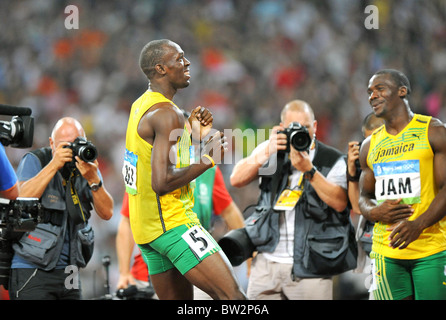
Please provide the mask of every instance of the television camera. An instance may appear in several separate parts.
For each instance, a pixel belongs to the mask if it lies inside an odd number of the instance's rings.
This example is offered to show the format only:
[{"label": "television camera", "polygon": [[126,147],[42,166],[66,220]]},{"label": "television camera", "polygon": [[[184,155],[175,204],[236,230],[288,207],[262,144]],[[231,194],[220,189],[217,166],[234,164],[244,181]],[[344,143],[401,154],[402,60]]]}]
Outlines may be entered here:
[{"label": "television camera", "polygon": [[7,289],[8,287],[9,273],[13,252],[12,245],[13,241],[19,239],[25,232],[29,232],[34,230],[41,219],[43,215],[43,209],[38,198],[18,198],[15,200],[9,200],[0,198],[0,285],[3,285]]},{"label": "television camera", "polygon": [[0,104],[0,115],[12,115],[11,121],[4,121],[0,120],[0,142],[5,146],[10,146],[16,148],[27,148],[31,147],[33,143],[34,127],[34,119],[31,115],[32,111],[30,108],[18,107]]}]

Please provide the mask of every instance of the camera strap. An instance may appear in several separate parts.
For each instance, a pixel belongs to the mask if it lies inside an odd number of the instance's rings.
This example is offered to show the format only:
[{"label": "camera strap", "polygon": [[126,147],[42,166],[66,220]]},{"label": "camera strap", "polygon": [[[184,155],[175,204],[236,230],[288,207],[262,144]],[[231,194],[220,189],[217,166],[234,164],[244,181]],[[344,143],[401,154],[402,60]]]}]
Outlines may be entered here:
[{"label": "camera strap", "polygon": [[[86,222],[86,218],[82,207],[80,201],[79,197],[75,189],[74,184],[75,174],[76,170],[72,170],[70,174],[68,179],[63,178],[66,188],[65,190],[66,194],[65,200],[68,212],[73,221],[77,224],[82,222]],[[29,152],[33,153],[40,161],[42,169],[51,161],[52,157],[52,152],[50,147],[46,147],[35,150]],[[56,225],[61,224],[60,218],[58,214],[57,216],[57,221]]]},{"label": "camera strap", "polygon": [[272,179],[272,183],[270,203],[271,207],[274,207],[274,204],[276,199],[276,195],[277,193],[282,172],[284,168],[285,156],[289,156],[287,155],[289,154],[279,153],[277,155],[277,169],[278,171],[273,175]]},{"label": "camera strap", "polygon": [[86,218],[83,209],[77,192],[74,186],[75,170],[73,170],[70,177],[66,182],[66,203],[68,212],[71,218],[75,224],[80,224],[78,223],[86,222]]}]

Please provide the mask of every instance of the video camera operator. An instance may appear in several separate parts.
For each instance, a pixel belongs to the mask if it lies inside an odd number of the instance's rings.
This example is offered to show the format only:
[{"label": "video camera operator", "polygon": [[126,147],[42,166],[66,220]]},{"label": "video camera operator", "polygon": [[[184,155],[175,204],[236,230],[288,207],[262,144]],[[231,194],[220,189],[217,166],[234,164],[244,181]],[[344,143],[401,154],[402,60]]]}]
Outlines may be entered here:
[{"label": "video camera operator", "polygon": [[294,100],[286,104],[281,114],[281,124],[273,128],[270,139],[257,147],[250,156],[238,162],[231,175],[231,184],[236,187],[242,187],[259,177],[261,193],[255,212],[245,222],[247,234],[258,253],[253,260],[247,293],[249,299],[333,299],[333,287],[332,276],[354,268],[356,264],[357,248],[347,206],[346,175],[346,162],[343,153],[315,139],[317,124],[313,111],[309,104],[300,100]]},{"label": "video camera operator", "polygon": [[32,146],[34,128],[33,123],[33,117],[31,117],[31,109],[22,107],[18,107],[0,104],[0,115],[8,115],[13,116],[11,121],[0,121],[0,198],[5,198],[11,200],[17,199],[18,193],[18,181],[14,170],[10,162],[7,157],[4,146],[10,146],[20,148],[26,148]]},{"label": "video camera operator", "polygon": [[86,266],[93,252],[94,234],[88,220],[94,207],[99,217],[104,220],[111,219],[113,212],[113,200],[103,184],[96,157],[97,153],[95,147],[87,141],[83,128],[77,120],[68,117],[58,120],[49,139],[50,147],[42,148],[27,153],[22,159],[16,171],[20,187],[19,197],[39,198],[43,208],[42,220],[33,231],[25,233],[18,242],[13,244],[14,256],[12,262],[9,294],[12,300],[29,300],[81,299],[80,281],[67,288],[65,282],[68,275],[64,270],[69,264],[82,268]]}]

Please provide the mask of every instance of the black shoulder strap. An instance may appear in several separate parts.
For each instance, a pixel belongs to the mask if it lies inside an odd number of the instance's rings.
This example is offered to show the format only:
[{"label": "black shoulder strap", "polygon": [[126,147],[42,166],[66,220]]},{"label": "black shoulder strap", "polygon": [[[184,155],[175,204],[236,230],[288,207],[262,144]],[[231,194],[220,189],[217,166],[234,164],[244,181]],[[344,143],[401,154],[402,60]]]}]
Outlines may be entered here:
[{"label": "black shoulder strap", "polygon": [[272,182],[272,183],[271,197],[270,202],[272,208],[274,205],[278,189],[281,178],[283,178],[282,173],[284,169],[285,157],[288,154],[278,153],[277,162],[277,170],[276,174],[273,175]]},{"label": "black shoulder strap", "polygon": [[[76,190],[74,187],[73,174],[67,180],[66,195],[66,199],[67,209],[70,216],[73,220],[75,224],[81,223],[81,222],[85,223],[88,218],[86,216],[83,209]],[[30,152],[37,156],[39,158],[42,168],[46,166],[50,162],[52,158],[52,151],[50,147],[45,147],[43,148],[37,149]]]},{"label": "black shoulder strap", "polygon": [[260,186],[261,194],[259,197],[259,202],[262,198],[262,194],[263,195],[267,193],[270,195],[269,202],[269,206],[273,207],[278,192],[282,186],[284,180],[288,179],[289,173],[289,166],[288,153],[277,153],[277,155],[273,162],[267,164],[270,165],[275,166],[276,170],[272,173],[265,175],[261,176],[261,181]]},{"label": "black shoulder strap", "polygon": [[30,151],[30,153],[31,153],[38,157],[39,161],[40,159],[41,167],[43,168],[51,161],[52,157],[52,151],[50,147],[44,147],[42,148]]}]

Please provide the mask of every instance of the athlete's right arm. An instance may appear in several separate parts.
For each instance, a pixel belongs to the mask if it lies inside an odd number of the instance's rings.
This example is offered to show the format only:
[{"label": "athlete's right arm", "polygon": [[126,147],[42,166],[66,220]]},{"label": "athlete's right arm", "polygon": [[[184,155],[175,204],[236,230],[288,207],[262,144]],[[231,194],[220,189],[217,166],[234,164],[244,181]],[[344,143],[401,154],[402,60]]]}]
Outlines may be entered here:
[{"label": "athlete's right arm", "polygon": [[362,172],[361,173],[359,183],[360,192],[359,207],[363,216],[368,220],[373,222],[378,221],[390,224],[392,224],[409,218],[413,212],[413,210],[410,205],[404,204],[400,204],[401,199],[393,200],[386,200],[378,205],[375,196],[375,177],[373,171],[367,166],[367,157],[370,145],[370,138],[367,138],[362,144],[359,157]]},{"label": "athlete's right arm", "polygon": [[177,146],[177,141],[182,135],[184,128],[184,117],[181,112],[177,112],[173,106],[168,104],[161,104],[154,109],[143,116],[138,127],[138,132],[140,136],[153,145],[151,160],[152,172],[152,189],[159,195],[164,195],[177,189],[185,185],[200,175],[213,165],[209,162],[201,161],[199,163],[182,168],[176,168]]}]

